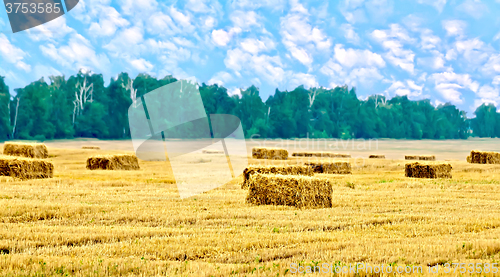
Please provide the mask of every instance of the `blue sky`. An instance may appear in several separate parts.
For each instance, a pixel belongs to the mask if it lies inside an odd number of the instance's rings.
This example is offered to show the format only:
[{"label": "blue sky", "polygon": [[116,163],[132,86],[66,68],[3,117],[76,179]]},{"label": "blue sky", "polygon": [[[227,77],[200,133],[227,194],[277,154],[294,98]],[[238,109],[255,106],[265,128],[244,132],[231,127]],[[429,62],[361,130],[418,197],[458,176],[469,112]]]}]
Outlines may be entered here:
[{"label": "blue sky", "polygon": [[217,83],[225,86],[233,94],[253,84],[260,88],[261,96],[265,99],[277,89],[290,91],[298,85],[332,87],[339,85],[356,86],[360,99],[375,94],[383,94],[387,96],[406,95],[411,99],[431,99],[433,104],[452,102],[471,116],[476,107],[484,102],[500,105],[500,0],[483,1],[477,0],[355,0],[333,1],[237,0],[224,2],[197,0],[182,1],[132,0],[84,0],[74,9],[64,16],[36,28],[15,34],[11,33],[5,9],[0,10],[0,72],[12,90],[45,76],[64,74],[68,76],[75,74],[81,68],[104,74],[106,83],[121,72],[128,72],[135,77],[138,73],[145,72],[160,78],[171,74],[178,78],[194,78],[200,83]]}]

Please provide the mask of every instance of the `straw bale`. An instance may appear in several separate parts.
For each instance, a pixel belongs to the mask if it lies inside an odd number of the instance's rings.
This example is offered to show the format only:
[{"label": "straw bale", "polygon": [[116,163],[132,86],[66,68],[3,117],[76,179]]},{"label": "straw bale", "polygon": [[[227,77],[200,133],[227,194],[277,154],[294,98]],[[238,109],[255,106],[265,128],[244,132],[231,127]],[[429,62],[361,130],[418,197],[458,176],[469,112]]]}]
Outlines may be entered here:
[{"label": "straw bale", "polygon": [[37,143],[30,143],[10,142],[6,142],[4,145],[3,154],[6,155],[31,158],[39,159],[43,159],[48,158],[48,150],[45,144]]},{"label": "straw bale", "polygon": [[297,157],[319,157],[338,158],[351,158],[351,155],[349,154],[332,153],[328,152],[296,152],[292,154],[292,156]]},{"label": "straw bale", "polygon": [[138,159],[135,155],[123,154],[118,155],[98,155],[87,158],[87,169],[92,170],[100,169],[109,170],[135,170],[139,169]]},{"label": "straw bale", "polygon": [[249,178],[252,174],[271,174],[292,175],[296,175],[313,176],[314,172],[310,166],[302,165],[285,165],[281,166],[267,165],[254,165],[246,168],[243,172],[243,182],[241,186],[242,189],[245,189],[249,186],[248,182]]},{"label": "straw bale", "polygon": [[286,160],[288,157],[288,152],[286,149],[276,148],[255,147],[254,147],[252,150],[252,157],[255,159],[265,159],[282,160]]},{"label": "straw bale", "polygon": [[491,152],[481,151],[472,150],[470,154],[467,158],[467,162],[471,163],[486,164],[500,164],[500,153],[495,152]]},{"label": "straw bale", "polygon": [[435,161],[436,159],[437,158],[433,155],[407,155],[406,157],[405,155],[405,160],[420,160]]},{"label": "straw bale", "polygon": [[17,178],[25,180],[26,179],[53,178],[54,167],[52,163],[48,161],[44,160],[27,158],[23,157],[17,157],[2,155],[0,155],[0,176],[5,176]]},{"label": "straw bale", "polygon": [[372,159],[384,159],[386,158],[385,155],[369,155],[369,158]]},{"label": "straw bale", "polygon": [[100,150],[100,147],[96,146],[82,146],[82,149],[93,150]]},{"label": "straw bale", "polygon": [[290,175],[268,174],[251,174],[249,181],[249,191],[246,199],[247,203],[258,205],[279,205],[292,206],[300,208],[328,208],[332,207],[332,186],[328,179],[310,176]]},{"label": "straw bale", "polygon": [[337,174],[351,174],[351,164],[348,162],[311,162],[304,164],[311,167],[315,173]]},{"label": "straw bale", "polygon": [[416,162],[414,163],[410,163],[405,165],[405,176],[415,178],[452,178],[451,169],[452,171],[452,166],[449,164],[423,164]]},{"label": "straw bale", "polygon": [[207,150],[203,150],[202,153],[205,154],[224,154],[224,151],[220,150],[206,149]]}]

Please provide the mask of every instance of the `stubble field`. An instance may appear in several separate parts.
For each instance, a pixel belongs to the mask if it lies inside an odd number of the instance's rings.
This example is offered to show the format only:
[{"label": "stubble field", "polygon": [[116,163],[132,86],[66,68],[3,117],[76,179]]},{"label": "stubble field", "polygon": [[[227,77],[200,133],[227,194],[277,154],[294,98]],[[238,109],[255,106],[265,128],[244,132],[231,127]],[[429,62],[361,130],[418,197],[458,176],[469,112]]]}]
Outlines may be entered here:
[{"label": "stubble field", "polygon": [[[352,155],[353,174],[349,175],[323,175],[333,182],[333,207],[326,209],[302,209],[274,206],[253,206],[245,203],[246,191],[240,188],[241,177],[215,190],[186,199],[179,198],[173,176],[165,163],[140,161],[141,171],[90,171],[85,169],[86,158],[93,154],[133,153],[130,141],[65,141],[47,142],[51,161],[56,165],[54,179],[22,181],[0,176],[0,276],[101,276],[124,275],[159,276],[273,276],[292,275],[290,264],[314,265],[319,263],[342,264],[357,263],[430,266],[454,262],[477,263],[500,263],[500,165],[467,164],[465,158],[472,149],[500,151],[499,139],[457,141],[410,141],[382,140],[368,147],[355,142],[352,147],[337,141],[329,141],[312,150],[329,150]],[[453,179],[411,179],[404,176],[404,154],[435,154],[437,159],[453,165]],[[289,141],[266,142],[268,146],[286,146],[292,151],[300,151],[309,142]],[[387,160],[366,159],[369,154],[386,154]],[[81,145],[98,145],[102,150],[81,150]],[[199,170],[203,172],[203,162],[209,155],[201,153]],[[285,163],[300,164],[304,159],[291,158]],[[264,141],[251,141],[247,147],[262,145]],[[265,162],[250,159],[251,164]]]}]

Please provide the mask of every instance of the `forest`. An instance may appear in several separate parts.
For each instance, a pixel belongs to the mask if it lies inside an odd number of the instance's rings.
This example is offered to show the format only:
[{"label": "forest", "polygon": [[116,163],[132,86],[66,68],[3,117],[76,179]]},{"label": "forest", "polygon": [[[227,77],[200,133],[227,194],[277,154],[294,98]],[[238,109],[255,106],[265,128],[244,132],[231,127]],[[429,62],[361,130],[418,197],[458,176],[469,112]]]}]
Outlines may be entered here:
[{"label": "forest", "polygon": [[[264,102],[260,96],[258,87],[253,86],[241,91],[241,95],[229,95],[227,89],[222,86],[201,84],[199,88],[207,114],[232,114],[240,117],[246,137],[261,138],[339,138],[344,139],[363,138],[428,139],[465,139],[471,136],[480,137],[500,137],[500,115],[493,104],[484,104],[477,108],[473,117],[468,118],[465,112],[448,103],[434,107],[429,100],[412,101],[405,96],[398,96],[391,99],[375,94],[362,101],[357,97],[355,88],[344,86],[332,89],[318,88],[306,89],[300,86],[291,91],[277,91]],[[125,72],[111,79],[109,85],[105,86],[103,74],[80,72],[70,77],[60,76],[51,76],[47,83],[43,78],[24,87],[10,91],[4,81],[4,77],[0,77],[0,140],[22,139],[43,141],[53,139],[65,139],[83,137],[92,137],[102,139],[123,139],[130,138],[128,119],[128,109],[134,100],[155,89],[178,80],[169,75],[161,79],[145,74],[139,74],[134,80]]]}]

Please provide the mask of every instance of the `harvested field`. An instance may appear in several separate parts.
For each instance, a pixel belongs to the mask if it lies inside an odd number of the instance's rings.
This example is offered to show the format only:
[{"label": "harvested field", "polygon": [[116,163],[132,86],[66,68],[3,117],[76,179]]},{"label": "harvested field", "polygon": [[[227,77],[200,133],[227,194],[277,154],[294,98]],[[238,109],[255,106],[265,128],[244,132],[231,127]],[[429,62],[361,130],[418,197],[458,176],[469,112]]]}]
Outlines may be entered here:
[{"label": "harvested field", "polygon": [[386,158],[385,155],[370,155],[369,158],[372,159],[384,159]]},{"label": "harvested field", "polygon": [[270,174],[293,175],[298,175],[313,176],[314,172],[310,166],[300,165],[286,165],[282,166],[266,165],[262,165],[260,166],[250,166],[244,170],[243,175],[243,181],[241,186],[242,190],[248,188],[249,184],[248,180],[251,175],[256,173],[261,174]]},{"label": "harvested field", "polygon": [[45,144],[37,143],[31,143],[11,142],[7,142],[4,144],[3,153],[5,155],[23,157],[39,159],[43,159],[48,158],[48,150]]},{"label": "harvested field", "polygon": [[274,174],[252,174],[248,180],[249,186],[248,195],[246,199],[247,202],[255,205],[279,205],[292,206],[300,208],[328,208],[332,207],[332,186],[328,179],[318,178],[318,177],[282,175]]},{"label": "harvested field", "polygon": [[500,153],[494,152],[478,151],[472,150],[469,156],[467,156],[467,162],[471,163],[484,164],[500,164]]},{"label": "harvested field", "polygon": [[139,166],[137,157],[134,155],[124,154],[119,155],[98,155],[87,158],[87,169],[92,170],[102,169],[105,170],[136,170],[140,168]]},{"label": "harvested field", "polygon": [[417,162],[415,163],[405,164],[405,176],[415,178],[452,178],[452,172],[451,174],[452,166],[449,164],[421,164]]},{"label": "harvested field", "polygon": [[255,159],[263,159],[282,160],[286,160],[288,157],[288,152],[286,149],[276,148],[272,148],[254,147],[252,150],[252,157]]},{"label": "harvested field", "polygon": [[351,174],[351,164],[348,162],[323,162],[320,161],[316,162],[309,162],[305,163],[305,165],[310,166],[313,170],[316,173],[337,174]]},{"label": "harvested field", "polygon": [[296,152],[291,155],[294,157],[319,157],[338,158],[351,158],[351,155],[349,154],[344,154],[325,152]]},{"label": "harvested field", "polygon": [[52,178],[54,173],[54,167],[52,163],[48,161],[44,160],[26,158],[22,157],[15,157],[3,155],[0,155],[0,176],[4,176],[22,179],[24,180],[29,179],[33,179]]},{"label": "harvested field", "polygon": [[82,146],[82,149],[91,150],[100,150],[100,147],[96,146]]},{"label": "harvested field", "polygon": [[409,155],[407,156],[405,156],[405,160],[418,160],[435,161],[436,159],[437,158],[433,155],[416,155],[418,156],[412,155],[414,156]]}]

